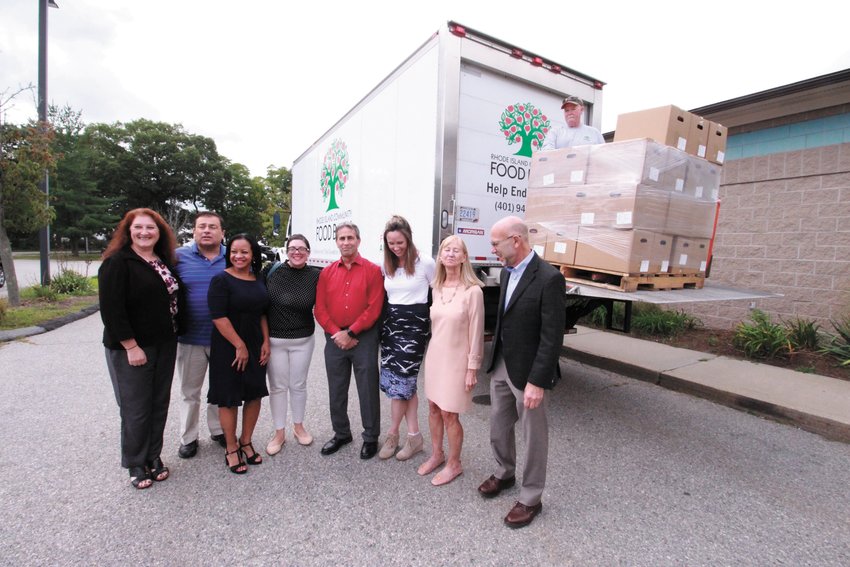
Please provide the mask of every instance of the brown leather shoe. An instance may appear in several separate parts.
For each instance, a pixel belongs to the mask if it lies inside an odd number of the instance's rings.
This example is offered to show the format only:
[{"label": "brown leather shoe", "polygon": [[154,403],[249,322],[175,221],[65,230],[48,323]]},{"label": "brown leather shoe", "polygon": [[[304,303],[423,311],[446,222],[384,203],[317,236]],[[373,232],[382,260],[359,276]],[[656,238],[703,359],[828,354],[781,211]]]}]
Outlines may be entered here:
[{"label": "brown leather shoe", "polygon": [[504,519],[504,523],[509,527],[514,529],[524,527],[528,525],[532,522],[536,515],[540,513],[542,509],[542,501],[533,506],[527,506],[517,501],[514,506]]},{"label": "brown leather shoe", "polygon": [[499,495],[504,490],[513,487],[515,484],[516,480],[514,476],[504,479],[499,479],[494,476],[496,475],[491,475],[488,479],[483,482],[478,488],[479,493],[486,498],[492,498]]}]

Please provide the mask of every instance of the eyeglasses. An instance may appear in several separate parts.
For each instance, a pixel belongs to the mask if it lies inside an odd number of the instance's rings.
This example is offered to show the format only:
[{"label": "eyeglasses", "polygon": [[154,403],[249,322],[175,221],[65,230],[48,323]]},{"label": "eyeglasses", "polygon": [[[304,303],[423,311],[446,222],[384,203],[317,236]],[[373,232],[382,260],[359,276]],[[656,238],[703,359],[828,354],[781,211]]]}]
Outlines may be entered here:
[{"label": "eyeglasses", "polygon": [[512,234],[500,240],[496,241],[491,241],[490,243],[492,248],[496,248],[501,244],[509,239],[520,236],[517,234]]},{"label": "eyeglasses", "polygon": [[305,253],[309,252],[309,249],[305,247],[288,247],[287,249],[287,253]]}]

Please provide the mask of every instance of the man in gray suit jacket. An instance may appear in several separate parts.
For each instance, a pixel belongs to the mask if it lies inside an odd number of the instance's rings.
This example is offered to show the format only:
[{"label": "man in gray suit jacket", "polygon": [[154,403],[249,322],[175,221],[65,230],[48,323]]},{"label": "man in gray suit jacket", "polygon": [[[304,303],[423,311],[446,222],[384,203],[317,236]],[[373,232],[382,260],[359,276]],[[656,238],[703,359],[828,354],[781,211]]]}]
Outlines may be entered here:
[{"label": "man in gray suit jacket", "polygon": [[545,484],[548,454],[547,390],[552,389],[560,377],[559,357],[563,339],[565,316],[565,280],[561,273],[534,253],[528,242],[528,228],[519,217],[507,217],[497,222],[491,229],[491,244],[494,252],[506,266],[501,278],[501,290],[495,335],[487,371],[491,374],[491,396],[490,441],[497,466],[494,474],[479,486],[478,491],[483,497],[492,498],[515,484],[516,456],[515,424],[520,421],[526,452],[519,498],[504,520],[509,527],[517,528],[529,525],[542,509],[542,494]]}]

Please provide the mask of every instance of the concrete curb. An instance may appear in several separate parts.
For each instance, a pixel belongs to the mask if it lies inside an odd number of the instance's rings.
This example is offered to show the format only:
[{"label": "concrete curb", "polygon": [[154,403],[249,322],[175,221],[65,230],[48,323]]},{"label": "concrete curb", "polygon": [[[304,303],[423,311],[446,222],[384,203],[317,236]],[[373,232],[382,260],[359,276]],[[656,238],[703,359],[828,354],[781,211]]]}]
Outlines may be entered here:
[{"label": "concrete curb", "polygon": [[[850,443],[850,423],[841,422],[824,415],[819,415],[784,404],[769,401],[760,397],[733,392],[720,388],[716,388],[695,379],[688,379],[684,367],[667,371],[647,368],[567,346],[562,346],[562,355],[585,364],[647,382],[672,390],[703,398],[719,404],[800,428],[831,440]],[[706,361],[717,358],[712,355],[706,355]],[[800,379],[805,380],[807,375],[801,375]]]},{"label": "concrete curb", "polygon": [[95,304],[80,310],[80,311],[46,321],[41,325],[8,330],[0,331],[0,343],[11,341],[51,331],[70,323],[86,317],[98,311],[99,311],[99,304]]}]

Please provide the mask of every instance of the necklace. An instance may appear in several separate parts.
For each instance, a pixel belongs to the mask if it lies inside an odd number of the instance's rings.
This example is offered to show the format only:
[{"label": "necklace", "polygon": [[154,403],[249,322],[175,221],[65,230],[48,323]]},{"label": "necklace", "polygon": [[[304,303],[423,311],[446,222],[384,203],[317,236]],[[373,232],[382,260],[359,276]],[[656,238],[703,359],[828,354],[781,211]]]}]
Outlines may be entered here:
[{"label": "necklace", "polygon": [[451,303],[456,295],[459,287],[459,285],[454,286],[454,291],[451,297],[450,297],[447,302],[444,298],[444,294],[443,289],[441,289],[440,294],[440,300],[443,305],[445,305]]}]

